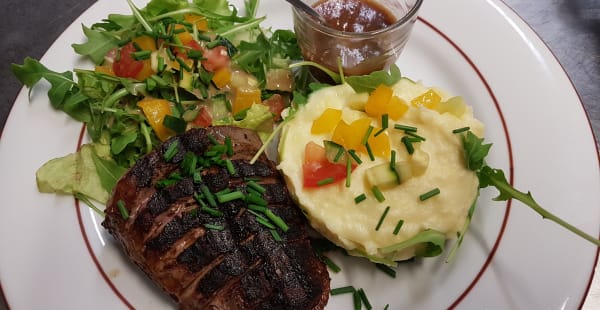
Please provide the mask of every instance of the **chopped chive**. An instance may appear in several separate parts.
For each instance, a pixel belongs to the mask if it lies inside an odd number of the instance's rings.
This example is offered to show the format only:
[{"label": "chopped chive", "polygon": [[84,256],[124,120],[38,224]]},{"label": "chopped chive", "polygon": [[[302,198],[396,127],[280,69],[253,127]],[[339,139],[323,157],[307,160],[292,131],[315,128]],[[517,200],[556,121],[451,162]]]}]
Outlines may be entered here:
[{"label": "chopped chive", "polygon": [[357,290],[357,292],[360,297],[360,298],[368,310],[372,309],[372,306],[367,297],[365,292],[363,288],[361,288]]},{"label": "chopped chive", "polygon": [[194,183],[198,183],[202,182],[202,180],[201,173],[199,171],[195,171],[193,174],[193,181]]},{"label": "chopped chive", "polygon": [[278,232],[274,229],[270,229],[270,232],[275,241],[279,241],[278,242],[282,241],[282,239]]},{"label": "chopped chive", "polygon": [[368,140],[374,128],[373,126],[369,126],[362,139],[361,142],[362,145],[366,145],[368,142]]},{"label": "chopped chive", "polygon": [[199,194],[195,194],[194,197],[197,202],[198,202],[201,207],[207,207],[207,205],[205,201],[203,199],[203,195]]},{"label": "chopped chive", "polygon": [[199,39],[197,40],[204,41],[211,41],[211,38],[207,36],[202,34],[198,34],[197,38]]},{"label": "chopped chive", "polygon": [[216,145],[220,145],[220,144],[214,136],[210,134],[207,135],[207,136],[209,140],[210,140],[212,144],[216,146]]},{"label": "chopped chive", "polygon": [[210,147],[209,150],[217,152],[220,155],[226,152],[227,148],[226,146],[221,144],[217,144]]},{"label": "chopped chive", "polygon": [[337,152],[334,158],[334,163],[337,163],[340,159],[344,153],[344,149],[343,147],[339,147]]},{"label": "chopped chive", "polygon": [[184,175],[193,175],[196,169],[197,161],[197,156],[192,152],[187,152],[184,156],[184,158],[181,163],[181,171],[182,169]]},{"label": "chopped chive", "polygon": [[261,196],[262,198],[262,193],[261,193],[254,189],[250,187],[246,187],[246,193],[248,194],[252,194],[257,196]]},{"label": "chopped chive", "polygon": [[132,40],[132,44],[136,51],[142,51],[142,49],[137,42],[133,41]]},{"label": "chopped chive", "polygon": [[171,160],[176,154],[178,151],[178,140],[174,140],[168,147],[166,151],[164,152],[163,157],[167,162]]},{"label": "chopped chive", "polygon": [[409,140],[407,136],[404,136],[401,140],[405,146],[406,149],[409,154],[413,154],[414,152],[414,146],[413,146],[411,141]]},{"label": "chopped chive", "polygon": [[248,187],[253,189],[262,194],[266,191],[266,188],[265,188],[259,184],[252,180],[251,180],[247,182],[247,185]]},{"label": "chopped chive", "polygon": [[156,82],[159,86],[165,87],[169,85],[164,79],[156,75],[151,75],[150,78]]},{"label": "chopped chive", "polygon": [[355,203],[357,204],[363,201],[367,198],[365,194],[364,193],[354,198]]},{"label": "chopped chive", "polygon": [[175,58],[175,59],[185,71],[191,72],[192,70],[185,62],[182,58],[178,57]]},{"label": "chopped chive", "polygon": [[230,159],[226,159],[225,161],[226,167],[230,175],[234,175],[236,174],[236,170],[231,160]]},{"label": "chopped chive", "polygon": [[166,64],[165,66],[164,58],[162,56],[158,56],[157,59],[157,68],[158,72],[163,72],[165,68]]},{"label": "chopped chive", "polygon": [[175,60],[175,57],[170,48],[165,48],[165,49],[167,53],[168,58],[172,61],[173,60]]},{"label": "chopped chive", "polygon": [[345,185],[346,187],[350,187],[351,185],[351,176],[352,170],[351,159],[348,157],[346,160],[346,180]]},{"label": "chopped chive", "polygon": [[260,224],[272,230],[276,229],[277,227],[270,222],[270,221],[259,214],[255,214],[256,216],[256,221]]},{"label": "chopped chive", "polygon": [[123,219],[123,220],[127,220],[129,218],[129,214],[127,209],[126,208],[125,204],[123,200],[118,200],[117,202],[117,206],[121,215]]},{"label": "chopped chive", "polygon": [[389,115],[387,114],[383,114],[382,117],[382,129],[387,129],[389,125]]},{"label": "chopped chive", "polygon": [[150,50],[141,50],[143,51],[139,51],[131,53],[132,58],[135,60],[145,60],[150,58],[151,52]]},{"label": "chopped chive", "polygon": [[341,269],[341,268],[334,262],[328,257],[324,255],[321,255],[320,257],[321,259],[327,266],[332,272],[337,273],[342,270]]},{"label": "chopped chive", "polygon": [[330,290],[330,295],[332,296],[337,295],[351,293],[353,293],[357,290],[352,286],[346,286],[342,287],[336,288]]},{"label": "chopped chive", "polygon": [[415,138],[417,139],[413,142],[417,142],[426,141],[426,138],[423,137],[413,132],[408,131],[410,132],[405,132],[405,134],[413,138]]},{"label": "chopped chive", "polygon": [[198,208],[196,208],[192,209],[189,213],[190,215],[195,217],[196,216],[198,215]]},{"label": "chopped chive", "polygon": [[396,167],[396,152],[395,150],[391,150],[390,165],[390,169],[394,171],[395,171]]},{"label": "chopped chive", "polygon": [[273,213],[270,209],[266,209],[264,212],[265,215],[277,226],[285,232],[289,231],[289,227],[282,218]]},{"label": "chopped chive", "polygon": [[216,207],[217,205],[217,204],[212,193],[210,191],[206,185],[201,185],[200,188],[201,191],[204,196],[208,202],[211,207]]},{"label": "chopped chive", "polygon": [[375,159],[375,158],[369,143],[366,143],[365,146],[367,150],[367,152],[371,161],[374,161]]},{"label": "chopped chive", "polygon": [[201,206],[201,211],[209,214],[213,216],[218,217],[223,216],[223,212],[219,210],[211,208],[207,206],[203,206],[202,208]]},{"label": "chopped chive", "polygon": [[217,195],[217,200],[221,203],[229,202],[230,201],[240,199],[244,199],[245,197],[243,193],[240,191],[238,190],[233,192],[220,195]]},{"label": "chopped chive", "polygon": [[416,132],[417,130],[417,128],[412,126],[397,124],[395,124],[394,127],[395,129],[402,130],[406,132]]},{"label": "chopped chive", "polygon": [[383,194],[377,186],[373,186],[371,190],[378,202],[382,202],[386,199],[385,198]]},{"label": "chopped chive", "polygon": [[403,225],[404,221],[403,220],[399,220],[396,225],[393,231],[393,234],[396,235],[398,234],[400,230]]},{"label": "chopped chive", "polygon": [[461,127],[463,128],[458,128],[453,130],[452,133],[455,133],[453,134],[464,132],[470,130],[470,127]]},{"label": "chopped chive", "polygon": [[246,196],[246,200],[248,203],[252,203],[261,206],[267,206],[268,204],[268,202],[261,197],[261,196],[251,193]]},{"label": "chopped chive", "polygon": [[439,188],[435,188],[419,196],[419,199],[422,201],[426,200],[430,198],[439,194],[440,192]]},{"label": "chopped chive", "polygon": [[386,304],[384,308],[384,310],[388,310],[390,306],[389,304]]},{"label": "chopped chive", "polygon": [[179,29],[173,29],[172,33],[175,34],[177,34],[182,33],[186,31],[186,29],[181,28]]},{"label": "chopped chive", "polygon": [[348,152],[352,158],[353,158],[356,163],[357,161],[357,164],[361,164],[362,162],[362,161],[358,155],[357,156],[356,151],[351,149],[352,150],[348,150]]},{"label": "chopped chive", "polygon": [[358,290],[353,293],[353,300],[354,310],[361,310],[362,308],[362,302]]},{"label": "chopped chive", "polygon": [[244,177],[244,181],[248,182],[252,181],[257,182],[257,181],[261,181],[261,178],[259,177]]},{"label": "chopped chive", "polygon": [[375,229],[377,231],[379,230],[382,224],[390,209],[390,206],[387,206],[385,210],[382,214],[379,220]]},{"label": "chopped chive", "polygon": [[317,181],[317,185],[320,186],[328,185],[329,184],[334,183],[335,179],[333,177],[330,177]]},{"label": "chopped chive", "polygon": [[377,268],[385,273],[389,276],[393,278],[396,278],[396,270],[395,270],[389,266],[382,264],[376,263],[378,264],[375,264]]},{"label": "chopped chive", "polygon": [[201,59],[203,55],[201,51],[195,50],[191,50],[187,52],[187,55],[189,59],[193,59],[197,60]]},{"label": "chopped chive", "polygon": [[208,229],[222,231],[220,230],[224,230],[224,226],[220,225],[212,224],[204,224],[204,227]]},{"label": "chopped chive", "polygon": [[150,91],[152,91],[157,85],[156,81],[151,78],[147,78],[145,81],[147,90]]},{"label": "chopped chive", "polygon": [[381,133],[385,132],[386,129],[385,128],[381,128],[381,129],[377,131],[374,135],[374,137],[378,137]]},{"label": "chopped chive", "polygon": [[264,213],[266,209],[266,207],[254,204],[248,204],[248,209],[251,210],[259,212]]},{"label": "chopped chive", "polygon": [[229,157],[233,156],[233,146],[231,138],[228,135],[225,139],[226,152]]}]

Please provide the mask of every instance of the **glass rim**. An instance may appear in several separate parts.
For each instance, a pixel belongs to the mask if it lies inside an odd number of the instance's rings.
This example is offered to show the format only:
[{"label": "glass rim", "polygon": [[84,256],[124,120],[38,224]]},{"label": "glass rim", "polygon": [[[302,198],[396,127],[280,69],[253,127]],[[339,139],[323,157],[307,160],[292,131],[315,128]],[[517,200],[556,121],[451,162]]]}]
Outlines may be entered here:
[{"label": "glass rim", "polygon": [[292,10],[295,16],[299,16],[308,23],[316,30],[339,37],[354,38],[367,38],[397,29],[404,26],[414,18],[415,18],[424,0],[415,0],[415,3],[406,14],[389,26],[375,30],[363,32],[351,32],[338,30],[317,21],[312,17],[306,13],[292,6]]}]

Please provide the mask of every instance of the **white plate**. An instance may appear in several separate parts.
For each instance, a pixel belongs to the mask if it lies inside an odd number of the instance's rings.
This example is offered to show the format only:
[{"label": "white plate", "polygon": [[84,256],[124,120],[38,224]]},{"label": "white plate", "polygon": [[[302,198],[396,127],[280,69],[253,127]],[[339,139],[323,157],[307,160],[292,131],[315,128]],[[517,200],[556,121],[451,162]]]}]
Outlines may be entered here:
[{"label": "white plate", "polygon": [[[597,152],[589,124],[577,94],[560,65],[531,29],[500,1],[430,0],[425,2],[411,39],[398,63],[404,75],[461,95],[474,107],[475,115],[487,124],[486,140],[494,143],[488,163],[504,170],[517,187],[531,191],[541,205],[593,235],[600,232],[600,172]],[[18,97],[4,130],[0,148],[2,213],[0,220],[0,282],[10,307],[16,309],[117,309],[121,308],[158,309],[174,307],[121,253],[112,239],[99,225],[100,219],[85,206],[77,206],[71,198],[37,193],[34,174],[37,168],[49,159],[75,151],[82,135],[82,125],[51,109],[46,96],[47,86],[38,86],[29,101],[25,89]],[[433,309],[453,307],[463,309],[577,309],[584,303],[598,254],[597,248],[536,214],[519,203],[492,202],[496,191],[484,190],[470,231],[455,261],[447,264],[442,257],[400,265],[396,279],[389,278],[363,260],[337,256],[332,258],[342,266],[342,272],[332,275],[332,287],[351,285],[364,288],[376,310],[389,304],[392,309]],[[83,41],[80,24],[90,25],[112,13],[130,13],[124,1],[101,0],[84,13],[51,47],[41,62],[59,72],[92,65],[75,56],[70,44]],[[265,26],[291,29],[291,13],[283,0],[263,0],[259,12],[269,12]],[[342,295],[331,297],[328,309],[352,309],[351,297]]]}]

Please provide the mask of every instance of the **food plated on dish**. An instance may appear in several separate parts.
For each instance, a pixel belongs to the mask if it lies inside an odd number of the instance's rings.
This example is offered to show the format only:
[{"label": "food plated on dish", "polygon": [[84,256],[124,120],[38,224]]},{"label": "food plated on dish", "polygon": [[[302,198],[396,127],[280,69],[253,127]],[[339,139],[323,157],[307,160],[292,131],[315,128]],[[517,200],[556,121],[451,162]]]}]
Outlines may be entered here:
[{"label": "food plated on dish", "polygon": [[[398,158],[398,162],[401,162],[400,159],[404,160],[408,157],[400,156],[399,150],[400,151],[408,152],[407,146],[401,140],[393,142],[395,143],[399,143],[397,142],[403,143],[401,144],[395,145],[394,150],[397,151]],[[285,133],[286,128],[293,128],[291,127],[285,127],[288,125],[292,123],[300,117],[302,112],[302,107],[298,107],[295,111],[295,113],[293,117],[283,126],[283,130]],[[389,211],[388,215],[384,217],[382,212],[377,212],[373,214],[371,214],[373,219],[374,217],[376,222],[381,219],[384,224],[385,224],[387,218],[388,220],[392,217],[386,217],[392,215],[392,211]],[[372,133],[373,137],[379,132],[379,130],[383,128],[382,124],[383,120],[382,115],[379,115],[379,117],[375,117],[371,116],[373,122],[380,126],[381,127],[376,129],[378,130],[373,129]],[[334,187],[332,186],[337,186],[341,185],[345,186],[345,179],[344,181],[331,183],[323,184],[319,185],[321,189],[332,188]],[[416,154],[418,155],[420,148],[425,147],[426,143],[419,142],[415,141],[413,141],[409,144],[414,146],[417,150]],[[447,191],[439,191],[441,192],[431,197],[424,200],[424,202],[429,203],[430,203],[436,199],[439,198],[443,197],[443,195],[441,195]],[[453,135],[451,135],[456,142],[462,142],[461,138],[464,133],[466,136],[466,132],[461,132],[463,133],[457,132],[459,133],[453,133]],[[352,181],[351,186],[354,185],[359,184],[364,181],[361,177],[357,176],[352,176]],[[428,139],[427,135],[426,135],[422,133],[427,131],[422,129],[424,131],[419,133],[418,129],[417,131],[417,135],[421,134],[423,138],[427,140],[423,142],[431,142],[432,137]],[[363,162],[367,162],[371,159],[367,159],[368,154],[363,152],[363,153],[359,152],[360,156],[362,156]],[[312,94],[309,98],[309,100],[315,96],[317,96],[318,97],[321,92],[325,92],[329,90],[327,89],[322,89],[324,90],[320,90],[318,94],[316,92]],[[402,120],[401,118],[396,121],[392,122],[390,120],[389,125],[402,124]],[[370,195],[375,195],[372,191],[370,192],[364,191],[366,192],[364,193],[369,195],[368,199],[372,199],[375,197]],[[414,178],[413,180],[418,179],[420,171],[417,170],[419,169],[415,169],[415,173]],[[405,101],[411,101],[415,98],[422,94],[418,94],[417,96],[404,98]],[[365,169],[367,168],[366,164],[365,166],[357,165],[354,171],[358,171],[356,169]],[[463,206],[463,212],[464,212],[471,206],[470,202],[467,206]],[[157,134],[160,130],[158,132],[150,125],[152,129],[151,134]],[[391,200],[385,192],[385,188],[383,193],[386,197],[386,201],[390,201]],[[429,109],[427,113],[431,112],[440,113],[434,109]],[[368,181],[372,183],[367,183],[370,185],[374,182],[375,183],[379,182],[378,178],[375,179],[377,180],[372,181]],[[445,96],[444,95],[444,100],[441,100],[441,102],[446,102],[449,97]],[[385,172],[390,172],[391,170],[392,176],[396,177],[395,176],[393,170],[390,169]],[[403,135],[407,134],[402,130],[398,130],[398,133],[402,133],[402,135]],[[377,135],[377,137],[385,137],[382,132]],[[384,188],[389,185],[380,184],[382,188]],[[345,146],[344,148],[347,150],[351,149],[351,147]],[[392,130],[393,129],[390,128],[394,126],[389,126],[388,131],[388,132]],[[425,89],[421,88],[421,90],[426,90],[422,93],[426,93],[428,89]],[[365,187],[366,189],[371,190],[372,186],[370,186],[369,187]],[[363,94],[367,94],[367,96],[369,92],[365,92],[360,92]],[[386,132],[385,134],[390,138],[391,134],[390,135]],[[389,87],[394,87],[394,85],[386,85]],[[408,182],[403,184],[406,185],[411,183],[407,181]],[[367,137],[367,141],[368,141],[370,137],[368,135]],[[391,161],[386,158],[389,164]],[[420,109],[427,109],[425,106],[425,108],[421,107]],[[357,110],[358,112],[362,109],[358,108]],[[362,135],[358,135],[363,137],[364,137],[364,132]],[[338,145],[343,145],[343,143],[338,143]],[[385,157],[379,156],[380,159]],[[462,151],[459,147],[458,151]],[[399,188],[403,185],[401,184],[400,183]],[[431,188],[435,190],[435,186]],[[464,219],[466,219],[466,215],[465,213]],[[444,238],[443,237],[442,242],[446,239]],[[332,141],[336,140],[335,139],[334,140],[332,136]],[[396,167],[394,164],[394,169],[396,169]],[[408,225],[403,228],[409,227]],[[407,155],[403,153],[402,153],[402,155]],[[390,167],[390,165],[387,165],[387,167]],[[360,207],[360,204],[356,205]],[[375,231],[375,228],[373,228],[373,231]],[[320,179],[316,182],[321,181]],[[459,129],[458,127],[454,129]],[[351,165],[351,170],[352,168],[352,163]],[[471,201],[472,199],[474,197],[471,197]],[[332,130],[335,131],[335,128]],[[347,160],[348,156],[346,156]],[[348,121],[348,119],[345,120]],[[409,132],[411,132],[410,129]],[[338,142],[340,142],[339,139]],[[297,157],[300,158],[300,156]],[[474,174],[473,171],[472,174]],[[476,188],[473,189],[476,190]],[[385,211],[385,209],[382,210]],[[413,126],[416,127],[418,126]],[[412,165],[411,168],[412,170]],[[394,229],[395,231],[395,226]],[[391,149],[390,152],[391,153]]]}]

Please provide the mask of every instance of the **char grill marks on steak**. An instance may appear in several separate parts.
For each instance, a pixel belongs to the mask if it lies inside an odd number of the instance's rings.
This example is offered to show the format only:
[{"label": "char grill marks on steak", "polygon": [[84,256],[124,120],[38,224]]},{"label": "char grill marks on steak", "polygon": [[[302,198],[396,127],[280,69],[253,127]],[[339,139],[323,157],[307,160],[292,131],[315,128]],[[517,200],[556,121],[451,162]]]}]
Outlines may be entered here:
[{"label": "char grill marks on steak", "polygon": [[[307,231],[308,226],[302,213],[293,203],[279,173],[272,162],[263,155],[253,164],[249,162],[262,144],[255,132],[235,127],[211,127],[204,129],[194,129],[170,139],[141,159],[119,180],[107,205],[105,221],[101,224],[121,243],[127,255],[183,309],[322,309],[327,302],[329,293],[329,277],[325,266],[317,257],[311,246]],[[212,194],[225,190],[242,192],[245,196],[254,190],[248,184],[249,177],[265,189],[261,196],[267,203],[266,208],[290,227],[287,231],[275,225],[273,229],[263,223],[274,225],[264,211],[251,205],[243,198],[220,203],[212,208],[202,194],[207,188]],[[219,160],[207,160],[206,154],[214,149],[214,139],[222,146],[229,138],[232,142],[233,154],[222,154]],[[200,178],[182,167],[190,152],[195,155]],[[223,164],[223,159],[230,159],[234,168],[233,175]],[[280,236],[281,240],[276,240],[273,230]],[[124,216],[119,205],[128,211]],[[205,203],[211,210],[200,208]],[[262,224],[257,217],[262,217]]]}]

